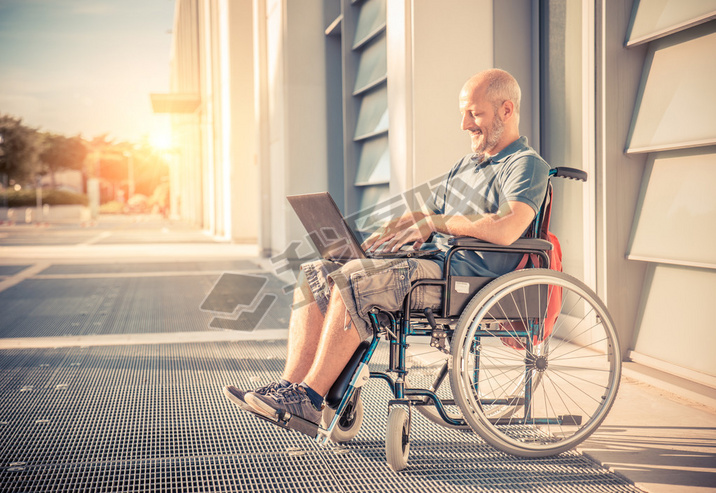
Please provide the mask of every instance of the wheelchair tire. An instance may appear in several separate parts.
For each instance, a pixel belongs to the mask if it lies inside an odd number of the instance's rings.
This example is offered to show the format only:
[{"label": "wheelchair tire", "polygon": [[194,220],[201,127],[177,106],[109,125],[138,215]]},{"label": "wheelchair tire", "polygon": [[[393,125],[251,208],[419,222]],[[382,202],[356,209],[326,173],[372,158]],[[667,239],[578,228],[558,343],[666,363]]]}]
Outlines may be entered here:
[{"label": "wheelchair tire", "polygon": [[[352,399],[344,411],[343,416],[341,417],[329,436],[330,440],[336,443],[346,443],[353,439],[358,433],[362,424],[364,413],[364,407],[358,391],[358,395]],[[325,405],[323,412],[321,427],[327,429],[332,421],[336,411]]]},{"label": "wheelchair tire", "polygon": [[[621,373],[621,354],[613,322],[605,306],[592,290],[578,280],[566,274],[548,269],[527,269],[506,274],[493,281],[477,293],[460,316],[452,340],[450,381],[454,397],[467,423],[487,442],[501,451],[523,457],[544,457],[559,454],[574,447],[589,437],[604,420],[616,397]],[[544,314],[551,298],[557,291],[562,294],[557,320],[551,333],[541,338],[538,334],[545,334]],[[525,326],[538,328],[528,340]]]},{"label": "wheelchair tire", "polygon": [[400,471],[406,468],[408,459],[410,445],[409,440],[409,422],[408,412],[403,408],[399,407],[395,407],[389,412],[386,439],[386,456],[387,462],[390,468],[395,471]]}]

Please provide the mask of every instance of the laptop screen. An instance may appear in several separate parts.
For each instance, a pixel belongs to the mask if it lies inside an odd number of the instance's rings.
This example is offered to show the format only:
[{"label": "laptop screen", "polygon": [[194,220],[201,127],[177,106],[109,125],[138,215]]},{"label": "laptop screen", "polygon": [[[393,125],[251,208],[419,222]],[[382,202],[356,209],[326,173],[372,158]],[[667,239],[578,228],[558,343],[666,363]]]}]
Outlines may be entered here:
[{"label": "laptop screen", "polygon": [[287,196],[287,199],[295,211],[321,256],[326,259],[344,261],[367,258],[353,231],[347,225],[337,206],[328,192],[315,193]]}]

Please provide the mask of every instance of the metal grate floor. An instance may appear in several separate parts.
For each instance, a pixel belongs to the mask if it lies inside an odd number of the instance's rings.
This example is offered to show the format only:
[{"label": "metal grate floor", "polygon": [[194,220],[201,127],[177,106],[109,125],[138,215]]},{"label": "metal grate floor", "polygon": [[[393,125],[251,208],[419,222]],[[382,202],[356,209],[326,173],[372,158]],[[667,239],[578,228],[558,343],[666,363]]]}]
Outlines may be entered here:
[{"label": "metal grate floor", "polygon": [[[0,351],[0,491],[287,491],[308,492],[367,491],[394,492],[423,491],[582,491],[615,492],[640,490],[573,451],[549,459],[521,459],[500,453],[471,434],[435,426],[415,412],[409,466],[401,473],[392,472],[385,463],[384,441],[387,418],[387,385],[371,380],[362,393],[366,414],[362,429],[350,445],[322,447],[300,434],[283,430],[239,410],[224,397],[220,389],[228,382],[247,389],[278,377],[285,355],[285,341],[268,342],[214,343]],[[374,361],[386,358],[382,345]]]}]

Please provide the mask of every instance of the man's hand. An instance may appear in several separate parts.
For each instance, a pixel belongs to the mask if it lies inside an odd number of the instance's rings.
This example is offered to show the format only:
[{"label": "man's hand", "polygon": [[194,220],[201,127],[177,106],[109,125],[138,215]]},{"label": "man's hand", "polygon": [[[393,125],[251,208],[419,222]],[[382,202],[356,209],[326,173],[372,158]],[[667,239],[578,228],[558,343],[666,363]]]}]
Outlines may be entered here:
[{"label": "man's hand", "polygon": [[[392,240],[398,235],[415,226],[427,216],[421,212],[411,212],[392,220],[381,227],[366,240],[362,244],[363,249],[367,252],[374,251],[388,241]],[[406,243],[405,241],[398,248]]]},{"label": "man's hand", "polygon": [[383,250],[389,252],[396,252],[403,246],[412,242],[414,250],[418,250],[426,242],[433,232],[433,227],[425,217],[416,223],[391,235],[385,235],[376,242],[377,246],[385,244]]}]

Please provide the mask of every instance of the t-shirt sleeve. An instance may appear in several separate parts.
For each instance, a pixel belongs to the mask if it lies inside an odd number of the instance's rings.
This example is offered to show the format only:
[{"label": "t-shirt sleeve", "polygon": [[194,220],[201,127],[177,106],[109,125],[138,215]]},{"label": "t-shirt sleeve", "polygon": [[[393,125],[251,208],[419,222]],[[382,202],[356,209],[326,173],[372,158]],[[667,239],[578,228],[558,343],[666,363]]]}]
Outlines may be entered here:
[{"label": "t-shirt sleeve", "polygon": [[542,203],[546,192],[550,167],[545,161],[534,155],[525,155],[517,158],[508,165],[504,171],[500,201],[500,205],[506,202],[515,201],[526,203],[537,213]]}]

